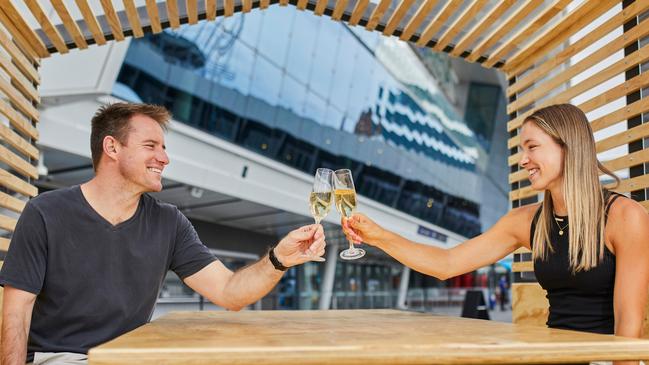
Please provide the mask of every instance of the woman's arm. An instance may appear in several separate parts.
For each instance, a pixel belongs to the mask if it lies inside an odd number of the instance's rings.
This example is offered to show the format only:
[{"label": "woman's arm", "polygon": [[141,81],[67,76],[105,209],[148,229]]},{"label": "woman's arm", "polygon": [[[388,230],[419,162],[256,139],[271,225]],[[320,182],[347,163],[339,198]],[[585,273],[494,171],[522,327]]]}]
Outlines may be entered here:
[{"label": "woman's arm", "polygon": [[343,219],[343,228],[347,236],[356,242],[364,242],[379,248],[405,265],[415,270],[442,280],[465,273],[495,262],[513,251],[522,245],[529,247],[529,231],[532,217],[539,205],[516,208],[500,219],[491,229],[480,235],[450,249],[446,249],[417,243],[384,229],[362,214],[356,214],[348,220]]},{"label": "woman's arm", "polygon": [[618,199],[611,208],[608,229],[610,230],[609,237],[615,251],[616,261],[616,272],[614,294],[615,334],[628,337],[641,337],[649,293],[649,215],[641,205],[630,199]]}]

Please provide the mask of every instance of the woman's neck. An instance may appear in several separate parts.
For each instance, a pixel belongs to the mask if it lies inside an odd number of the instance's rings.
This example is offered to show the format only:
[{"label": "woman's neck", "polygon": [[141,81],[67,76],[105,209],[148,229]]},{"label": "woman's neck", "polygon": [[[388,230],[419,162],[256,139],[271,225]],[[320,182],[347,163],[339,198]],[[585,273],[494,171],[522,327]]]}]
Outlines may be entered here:
[{"label": "woman's neck", "polygon": [[556,184],[560,186],[553,187],[549,189],[551,195],[554,213],[555,215],[562,216],[567,216],[568,214],[567,208],[565,200],[565,197],[562,184]]}]

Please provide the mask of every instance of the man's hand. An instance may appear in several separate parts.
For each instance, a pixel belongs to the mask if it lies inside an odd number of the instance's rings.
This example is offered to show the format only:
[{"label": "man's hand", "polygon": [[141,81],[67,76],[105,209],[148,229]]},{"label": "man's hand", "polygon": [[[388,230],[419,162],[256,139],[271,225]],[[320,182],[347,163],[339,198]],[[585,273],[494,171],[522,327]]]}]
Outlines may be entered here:
[{"label": "man's hand", "polygon": [[326,260],[322,256],[324,255],[326,242],[323,227],[319,224],[304,226],[290,232],[287,236],[283,238],[275,248],[274,252],[277,258],[284,266],[289,267],[302,264],[308,261],[316,261],[321,262]]}]

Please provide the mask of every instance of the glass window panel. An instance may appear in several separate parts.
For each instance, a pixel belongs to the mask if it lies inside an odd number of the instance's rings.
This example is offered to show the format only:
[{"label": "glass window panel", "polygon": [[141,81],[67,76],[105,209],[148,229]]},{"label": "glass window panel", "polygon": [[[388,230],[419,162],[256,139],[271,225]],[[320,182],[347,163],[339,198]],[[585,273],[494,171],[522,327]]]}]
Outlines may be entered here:
[{"label": "glass window panel", "polygon": [[369,87],[372,74],[371,70],[374,68],[376,62],[369,53],[364,50],[360,50],[357,54],[353,67],[353,72],[351,77],[352,81],[349,93],[347,99],[348,103],[346,109],[348,119],[343,129],[353,134],[356,125],[362,117],[367,117],[374,105],[369,103],[370,95],[378,94],[378,90],[371,90]]},{"label": "glass window panel", "polygon": [[251,77],[253,70],[255,56],[252,50],[241,42],[235,42],[228,60],[224,62],[223,67],[228,69],[230,77],[222,77],[218,80],[220,84],[226,87],[233,88],[246,95],[249,93]]},{"label": "glass window panel", "polygon": [[139,81],[134,83],[133,88],[136,94],[140,97],[143,102],[148,103],[160,104],[165,102],[167,89],[165,84],[164,84],[150,76],[145,73],[140,73]]},{"label": "glass window panel", "polygon": [[214,33],[214,29],[218,27],[218,25],[213,23],[208,23],[205,22],[197,24],[196,26],[190,26],[187,24],[182,25],[179,30],[175,31],[168,29],[164,31],[173,36],[177,35],[193,43],[203,50],[204,46],[210,38],[210,33]]},{"label": "glass window panel", "polygon": [[359,49],[358,42],[345,32],[341,35],[339,49],[337,53],[334,74],[333,83],[329,97],[330,103],[336,106],[338,109],[343,110],[347,107],[348,101],[347,99],[350,92],[356,56],[357,51],[365,52]]},{"label": "glass window panel", "polygon": [[330,87],[334,76],[333,73],[340,35],[340,24],[328,21],[326,22],[321,22],[316,43],[317,45],[313,57],[316,61],[313,65],[309,84],[311,90],[324,97],[328,96],[330,91]]},{"label": "glass window panel", "polygon": [[202,49],[206,59],[206,63],[203,72],[204,77],[213,80],[223,78],[231,78],[232,74],[228,68],[227,63],[232,57],[232,49],[237,41],[248,46],[251,50],[253,46],[241,41],[241,34],[245,29],[244,18],[240,16],[234,16],[221,21],[204,23],[205,35],[198,38],[205,38],[203,41],[195,43]]},{"label": "glass window panel", "polygon": [[335,107],[329,103],[327,110],[326,118],[325,121],[325,125],[338,130],[343,122],[344,116],[343,112]]},{"label": "glass window panel", "polygon": [[382,41],[380,33],[374,32],[370,32],[366,31],[363,27],[353,27],[349,28],[367,47],[373,51],[375,51],[380,42]]},{"label": "glass window panel", "polygon": [[310,72],[314,59],[313,54],[316,43],[317,33],[319,25],[322,21],[323,17],[316,17],[311,14],[303,12],[296,13],[292,28],[290,39],[289,53],[285,65],[286,70],[294,77],[305,84],[308,82]]},{"label": "glass window panel", "polygon": [[167,74],[166,83],[177,88],[189,93],[193,94],[197,94],[197,89],[199,84],[204,80],[198,75],[190,70],[180,67],[176,65],[172,65],[169,69],[169,71]]},{"label": "glass window panel", "polygon": [[[257,9],[255,9],[250,12],[245,14],[239,13],[230,18],[226,18],[227,19],[240,18],[243,22],[242,31],[239,33],[238,40],[253,48],[257,46],[262,24],[262,18],[264,17],[265,11],[261,11]],[[216,21],[219,22],[225,18],[219,18],[221,19]]]},{"label": "glass window panel", "polygon": [[306,91],[306,87],[288,75],[284,75],[278,105],[289,110],[298,115],[306,115],[303,113]]},{"label": "glass window panel", "polygon": [[260,35],[258,47],[258,51],[268,58],[274,63],[280,67],[284,65],[289,44],[290,32],[295,12],[287,11],[283,8],[277,7],[273,7],[268,9],[263,19],[262,29]]},{"label": "glass window panel", "polygon": [[467,98],[468,100],[465,113],[465,120],[468,127],[475,133],[475,137],[482,146],[489,150],[491,143],[491,138],[493,133],[496,115],[501,96],[500,86],[471,82]]},{"label": "glass window panel", "polygon": [[379,95],[379,90],[383,88],[383,93],[387,90],[398,90],[401,86],[385,69],[380,63],[374,61],[374,66],[370,70],[369,78],[365,86],[371,91],[369,94],[369,104],[375,106],[382,105],[380,100],[382,95]]},{"label": "glass window panel", "polygon": [[251,95],[265,101],[271,105],[277,105],[279,97],[279,93],[281,86],[282,75],[281,70],[271,63],[264,57],[257,55],[257,61],[254,68],[254,74],[250,90]]},{"label": "glass window panel", "polygon": [[192,95],[182,91],[178,90],[169,90],[169,96],[171,96],[170,100],[172,100],[170,104],[166,105],[174,117],[174,119],[187,123],[189,123],[190,115],[191,113]]},{"label": "glass window panel", "polygon": [[327,106],[325,101],[319,96],[310,91],[307,94],[306,100],[304,106],[304,110],[303,112],[306,117],[320,124],[325,124],[326,108]]}]

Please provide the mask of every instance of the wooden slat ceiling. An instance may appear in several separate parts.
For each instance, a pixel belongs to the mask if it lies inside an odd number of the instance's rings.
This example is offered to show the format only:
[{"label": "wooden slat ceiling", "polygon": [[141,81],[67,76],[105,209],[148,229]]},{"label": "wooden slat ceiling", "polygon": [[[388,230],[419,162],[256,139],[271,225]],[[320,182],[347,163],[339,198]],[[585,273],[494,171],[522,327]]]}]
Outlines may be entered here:
[{"label": "wooden slat ceiling", "polygon": [[[31,45],[34,56],[45,57],[54,52],[66,53],[73,48],[85,48],[90,44],[103,44],[108,40],[121,40],[129,36],[140,37],[147,33],[157,33],[166,28],[176,28],[181,24],[192,24],[205,19],[210,20],[240,12],[248,12],[255,8],[264,9],[269,6],[294,6],[299,9],[330,17],[334,21],[341,21],[350,26],[359,26],[371,31],[377,31],[386,36],[394,36],[420,46],[424,46],[491,67],[503,68],[509,59],[513,59],[512,67],[530,64],[528,55],[548,44],[555,44],[563,39],[561,30],[569,29],[576,23],[582,22],[586,13],[589,20],[610,8],[610,1],[603,1],[604,5],[595,6],[596,2],[587,2],[576,10],[568,12],[569,0],[398,0],[169,0],[102,0],[98,1],[26,0],[21,8],[16,0],[7,0],[0,11],[0,17],[10,19],[21,35]],[[69,14],[81,14],[74,20]]]}]

